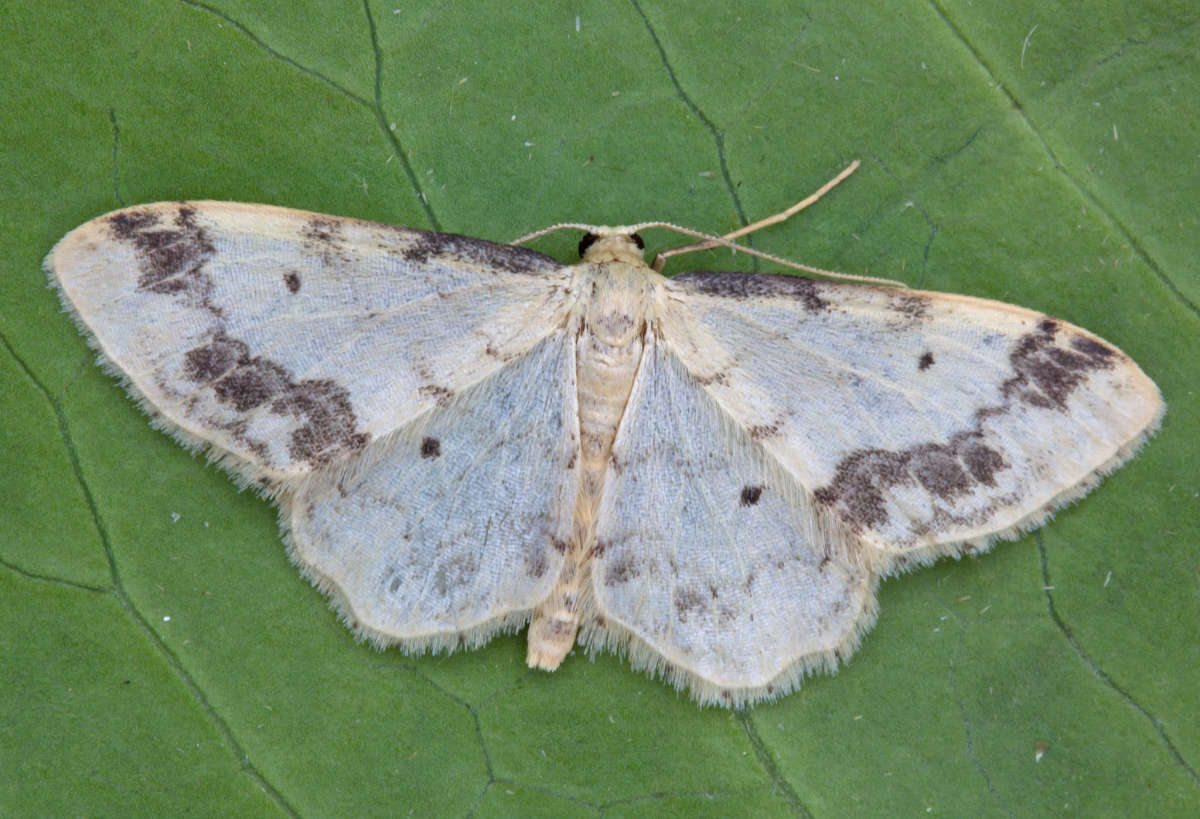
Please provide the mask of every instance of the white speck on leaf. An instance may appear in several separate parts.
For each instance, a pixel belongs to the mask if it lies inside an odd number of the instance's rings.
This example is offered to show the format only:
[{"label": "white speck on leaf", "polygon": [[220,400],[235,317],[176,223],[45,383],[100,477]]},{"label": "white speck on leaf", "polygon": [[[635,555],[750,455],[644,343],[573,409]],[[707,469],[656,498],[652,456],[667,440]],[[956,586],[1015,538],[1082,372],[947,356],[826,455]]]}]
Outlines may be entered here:
[{"label": "white speck on leaf", "polygon": [[1030,43],[1031,37],[1038,27],[1038,24],[1035,24],[1026,35],[1023,42],[1020,58],[1020,68],[1023,70],[1026,51]]}]

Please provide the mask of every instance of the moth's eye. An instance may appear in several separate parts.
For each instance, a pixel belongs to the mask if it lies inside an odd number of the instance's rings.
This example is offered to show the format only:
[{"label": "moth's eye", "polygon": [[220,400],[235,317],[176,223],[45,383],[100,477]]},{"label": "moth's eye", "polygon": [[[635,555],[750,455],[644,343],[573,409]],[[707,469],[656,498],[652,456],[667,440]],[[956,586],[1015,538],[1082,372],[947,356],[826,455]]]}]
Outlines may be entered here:
[{"label": "moth's eye", "polygon": [[599,238],[596,234],[588,233],[581,238],[578,247],[579,256],[582,258],[587,249]]},{"label": "moth's eye", "polygon": [[640,234],[636,233],[630,234],[630,239],[635,243],[639,250],[644,250],[645,248],[644,242]]}]

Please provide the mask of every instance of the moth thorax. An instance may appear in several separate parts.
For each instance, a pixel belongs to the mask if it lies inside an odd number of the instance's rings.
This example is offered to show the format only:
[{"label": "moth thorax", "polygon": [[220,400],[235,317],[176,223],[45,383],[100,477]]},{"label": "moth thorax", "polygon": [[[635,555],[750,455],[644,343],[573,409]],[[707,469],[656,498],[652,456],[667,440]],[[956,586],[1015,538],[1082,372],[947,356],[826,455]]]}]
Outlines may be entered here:
[{"label": "moth thorax", "polygon": [[651,299],[654,285],[645,275],[645,268],[639,269],[620,263],[595,265],[593,285],[590,290],[585,313],[585,323],[589,333],[606,346],[621,347],[641,338],[646,324],[647,306]]}]

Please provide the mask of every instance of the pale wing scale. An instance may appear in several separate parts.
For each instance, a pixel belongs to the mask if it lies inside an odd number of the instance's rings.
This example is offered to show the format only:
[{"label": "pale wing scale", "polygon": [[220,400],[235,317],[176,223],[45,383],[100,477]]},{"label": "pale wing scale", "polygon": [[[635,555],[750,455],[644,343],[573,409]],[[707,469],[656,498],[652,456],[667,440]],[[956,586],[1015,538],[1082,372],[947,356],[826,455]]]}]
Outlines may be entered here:
[{"label": "pale wing scale", "polygon": [[668,281],[670,304],[663,323],[667,343],[733,421],[747,429],[788,474],[862,542],[877,549],[878,569],[886,571],[892,555],[921,560],[987,543],[1037,524],[1056,508],[1087,490],[1097,479],[1124,461],[1156,427],[1164,409],[1156,387],[1127,355],[1084,330],[1017,306],[962,296],[851,285],[772,275],[689,273]]},{"label": "pale wing scale", "polygon": [[560,263],[534,252],[478,240],[261,205],[209,202],[142,205],[105,215],[72,231],[55,247],[45,264],[105,360],[169,429],[191,445],[208,445],[247,479],[282,486],[316,467],[353,453],[490,374],[562,325],[565,279]]},{"label": "pale wing scale", "polygon": [[577,489],[578,422],[573,345],[562,332],[548,337],[498,375],[481,382],[378,442],[347,471],[320,470],[290,499],[285,513],[293,559],[321,588],[332,593],[338,608],[354,629],[381,644],[397,643],[410,651],[482,644],[497,630],[521,627],[536,604],[548,595],[562,567]]},{"label": "pale wing scale", "polygon": [[698,384],[664,342],[650,340],[613,447],[613,460],[599,510],[590,588],[599,622],[585,625],[584,641],[594,648],[627,649],[633,665],[660,672],[677,685],[687,684],[699,701],[738,704],[786,693],[809,669],[831,669],[857,646],[859,636],[875,619],[874,576],[828,552],[807,498]]}]

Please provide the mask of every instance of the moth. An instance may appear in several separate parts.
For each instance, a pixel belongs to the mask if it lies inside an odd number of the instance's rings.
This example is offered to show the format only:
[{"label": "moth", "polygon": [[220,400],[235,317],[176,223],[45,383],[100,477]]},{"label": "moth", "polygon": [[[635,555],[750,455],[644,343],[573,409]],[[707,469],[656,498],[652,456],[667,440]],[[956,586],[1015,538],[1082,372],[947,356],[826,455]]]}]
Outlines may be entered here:
[{"label": "moth", "polygon": [[614,650],[704,702],[738,706],[788,693],[811,671],[836,669],[875,620],[879,580],[911,566],[980,550],[1039,525],[1131,456],[1156,428],[1165,409],[1156,386],[1126,354],[1086,330],[1022,307],[964,296],[773,274],[690,272],[666,278],[645,263],[636,228],[589,227],[576,265],[512,245],[262,205],[196,201],[131,206],[92,220],[63,237],[44,265],[105,366],[117,375],[158,425],[276,501],[291,560],[319,587],[358,636],[413,653],[471,647],[528,624],[528,665],[552,671],[578,642],[591,652]]}]

